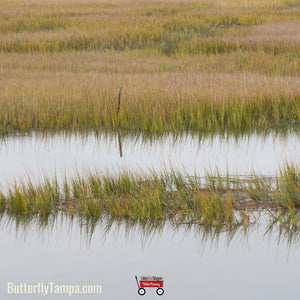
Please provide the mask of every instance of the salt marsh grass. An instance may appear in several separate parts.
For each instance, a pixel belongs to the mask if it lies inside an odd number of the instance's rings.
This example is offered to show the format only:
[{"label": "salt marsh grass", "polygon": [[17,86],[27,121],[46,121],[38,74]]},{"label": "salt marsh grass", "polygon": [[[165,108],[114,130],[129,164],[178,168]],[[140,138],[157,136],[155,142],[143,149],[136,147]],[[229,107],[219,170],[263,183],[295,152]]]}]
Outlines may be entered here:
[{"label": "salt marsh grass", "polygon": [[63,183],[58,183],[57,178],[51,179],[45,177],[43,183],[33,184],[31,180],[21,183],[11,185],[6,193],[2,192],[0,196],[1,211],[14,216],[25,216],[30,218],[38,216],[44,217],[55,216],[59,211],[68,215],[81,217],[89,219],[104,216],[118,220],[126,220],[144,223],[157,223],[168,220],[178,223],[194,224],[212,226],[248,226],[255,221],[254,214],[262,209],[270,214],[270,223],[278,223],[284,227],[297,229],[299,225],[300,191],[298,166],[286,165],[275,178],[260,177],[254,174],[247,178],[207,174],[205,179],[176,172],[143,174],[124,172],[116,176],[96,174],[80,175],[72,179],[65,179]]},{"label": "salt marsh grass", "polygon": [[[0,127],[2,131],[9,130],[52,129],[77,128],[106,128],[132,130],[142,130],[154,132],[168,130],[213,130],[229,128],[264,128],[294,123],[298,123],[300,114],[299,99],[300,79],[292,77],[270,77],[259,75],[239,73],[230,75],[226,74],[207,74],[191,73],[184,76],[180,73],[148,74],[73,74],[63,72],[57,73],[55,79],[48,73],[41,72],[36,74],[27,73],[29,78],[25,78],[22,72],[22,86],[17,78],[5,79],[1,88],[1,101]],[[120,114],[116,115],[118,86],[123,86]]]},{"label": "salt marsh grass", "polygon": [[[37,129],[80,129],[105,128],[148,131],[153,132],[192,130],[209,131],[228,128],[245,129],[277,127],[299,122],[300,110],[300,91],[299,66],[300,38],[299,5],[297,1],[270,0],[256,1],[163,1],[70,1],[0,1],[0,131],[4,132]],[[117,95],[120,85],[122,89],[122,100],[120,114],[116,115]]]}]

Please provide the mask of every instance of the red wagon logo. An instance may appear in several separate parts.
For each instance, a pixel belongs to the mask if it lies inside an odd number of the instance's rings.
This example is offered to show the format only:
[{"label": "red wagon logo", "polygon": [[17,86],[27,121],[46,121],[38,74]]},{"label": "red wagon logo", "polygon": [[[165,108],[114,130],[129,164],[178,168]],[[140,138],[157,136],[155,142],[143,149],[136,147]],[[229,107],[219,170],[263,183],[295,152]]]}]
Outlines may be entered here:
[{"label": "red wagon logo", "polygon": [[157,288],[156,293],[160,296],[164,294],[163,283],[164,285],[163,277],[151,276],[141,276],[139,281],[137,276],[135,276],[138,288],[138,294],[142,296],[143,294],[144,296],[146,292],[145,288]]}]

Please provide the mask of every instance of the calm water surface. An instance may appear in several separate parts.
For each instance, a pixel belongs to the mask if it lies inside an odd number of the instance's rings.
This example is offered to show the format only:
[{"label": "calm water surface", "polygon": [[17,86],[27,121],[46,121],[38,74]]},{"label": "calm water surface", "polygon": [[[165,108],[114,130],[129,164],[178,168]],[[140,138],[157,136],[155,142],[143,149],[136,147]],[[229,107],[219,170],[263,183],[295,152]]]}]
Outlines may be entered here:
[{"label": "calm water surface", "polygon": [[[2,216],[0,234],[1,245],[0,256],[0,299],[41,299],[42,296],[7,295],[7,282],[32,284],[54,282],[58,284],[102,284],[102,295],[88,296],[89,299],[159,299],[154,290],[149,288],[143,298],[137,294],[137,288],[134,276],[147,275],[163,276],[165,281],[165,293],[160,299],[192,299],[281,299],[300,299],[299,275],[300,265],[299,233],[280,233],[276,228],[266,234],[263,220],[259,226],[252,226],[246,234],[242,229],[233,232],[227,231],[219,232],[212,228],[175,228],[169,224],[146,230],[140,227],[113,223],[109,226],[104,222],[97,224],[92,228],[87,224],[67,219],[58,220],[41,228],[39,224],[31,221],[26,225],[16,226],[17,220],[8,220],[7,216]],[[56,174],[59,178],[65,174],[72,175],[76,170],[80,173],[88,170],[102,172],[118,172],[123,169],[147,172],[151,169],[159,170],[172,168],[201,176],[205,175],[206,171],[218,169],[221,174],[232,174],[247,175],[254,171],[263,175],[275,175],[279,167],[287,161],[299,162],[300,137],[293,132],[282,135],[273,133],[248,135],[237,138],[231,135],[218,135],[202,137],[185,134],[180,136],[168,135],[158,139],[139,136],[111,134],[59,134],[43,136],[36,133],[25,136],[12,136],[3,138],[0,142],[0,184],[4,186],[15,178],[23,180],[27,174],[39,180],[41,174]],[[87,299],[82,295],[64,296],[50,295],[44,299]]]},{"label": "calm water surface", "polygon": [[[163,276],[165,281],[165,294],[161,299],[242,299],[299,299],[300,292],[299,281],[300,258],[299,237],[290,240],[283,234],[280,239],[277,229],[267,234],[263,225],[251,227],[246,235],[242,229],[235,232],[209,230],[195,227],[187,229],[183,227],[175,229],[168,223],[159,229],[143,230],[137,226],[115,225],[109,227],[104,223],[96,225],[92,234],[86,225],[79,226],[77,221],[72,223],[69,219],[60,220],[42,230],[35,224],[30,224],[25,228],[21,226],[17,229],[14,222],[8,222],[4,216],[0,233],[1,245],[0,295],[2,299],[40,299],[42,296],[12,296],[5,293],[8,280],[15,283],[24,282],[30,284],[54,282],[61,284],[102,284],[102,294],[88,297],[94,299],[142,299],[138,294],[134,275],[154,275]],[[86,299],[83,295],[63,296],[51,295],[46,297],[52,299]],[[147,289],[144,299],[158,299],[154,289]]]},{"label": "calm water surface", "polygon": [[66,173],[71,175],[76,170],[80,172],[88,170],[96,170],[104,173],[109,172],[118,172],[123,169],[147,172],[151,169],[158,170],[174,168],[190,174],[196,174],[201,177],[208,171],[218,169],[221,175],[225,175],[227,171],[232,175],[247,175],[254,171],[262,175],[275,175],[279,168],[286,161],[298,162],[300,157],[300,141],[299,136],[292,132],[284,135],[280,135],[273,133],[263,135],[259,134],[248,135],[237,138],[231,135],[217,135],[202,137],[185,134],[180,136],[168,135],[158,139],[124,135],[101,133],[97,135],[93,133],[83,135],[77,134],[58,134],[45,136],[36,133],[26,136],[6,137],[0,141],[0,184],[5,184],[15,178],[23,178],[27,175],[37,178],[44,173],[48,175],[56,173],[59,177]]}]

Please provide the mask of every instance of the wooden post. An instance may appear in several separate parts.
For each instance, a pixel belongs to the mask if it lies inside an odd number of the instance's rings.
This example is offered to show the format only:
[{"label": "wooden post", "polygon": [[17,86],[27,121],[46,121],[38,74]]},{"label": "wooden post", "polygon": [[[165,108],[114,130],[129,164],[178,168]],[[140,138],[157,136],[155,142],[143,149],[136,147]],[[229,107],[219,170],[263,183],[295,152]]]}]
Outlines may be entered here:
[{"label": "wooden post", "polygon": [[121,96],[121,86],[119,89],[118,99],[117,114],[118,115],[120,110]]}]

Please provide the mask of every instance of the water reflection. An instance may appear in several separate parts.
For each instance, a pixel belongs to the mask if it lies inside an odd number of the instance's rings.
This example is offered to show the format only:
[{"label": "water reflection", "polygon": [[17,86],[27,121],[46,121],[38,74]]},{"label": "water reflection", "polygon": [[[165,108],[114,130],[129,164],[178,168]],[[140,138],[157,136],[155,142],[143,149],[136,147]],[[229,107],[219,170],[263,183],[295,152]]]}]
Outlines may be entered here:
[{"label": "water reflection", "polygon": [[[284,299],[287,294],[289,299],[299,299],[299,233],[274,226],[270,229],[262,223],[266,216],[261,215],[261,222],[245,229],[241,227],[228,228],[210,227],[162,222],[155,224],[146,224],[102,218],[94,219],[73,218],[60,215],[56,218],[16,218],[3,214],[1,221],[0,237],[2,242],[0,261],[1,266],[0,277],[1,287],[0,294],[3,299],[7,299],[6,282],[46,283],[55,281],[60,284],[88,284],[96,282],[103,285],[103,299],[139,299],[133,275],[153,274],[163,276],[166,284],[164,299],[180,300],[185,299],[240,299],[240,295],[247,291],[246,299]],[[66,296],[50,295],[50,299],[64,299]],[[82,295],[74,295],[73,299],[85,299]]]},{"label": "water reflection", "polygon": [[[0,297],[6,299],[6,282],[11,281],[36,283],[42,281],[46,283],[54,280],[62,284],[85,284],[100,281],[103,286],[103,299],[141,299],[137,294],[133,274],[156,274],[164,276],[166,283],[166,293],[163,299],[240,299],[240,294],[246,299],[299,299],[299,276],[300,258],[299,254],[300,230],[287,225],[282,215],[280,224],[278,215],[271,223],[268,214],[258,211],[251,226],[208,226],[179,223],[174,220],[141,223],[133,220],[117,220],[104,215],[96,218],[71,217],[59,212],[54,215],[27,216],[2,213],[0,223],[0,238],[2,242],[0,261]],[[201,134],[192,133],[153,135],[137,133],[87,132],[64,133],[46,133],[34,132],[24,136],[14,135],[2,137],[0,144],[0,183],[4,184],[14,177],[22,178],[26,171],[38,178],[37,170],[42,169],[49,177],[53,170],[58,176],[77,166],[77,172],[87,169],[103,171],[123,168],[145,170],[171,166],[201,176],[205,169],[216,164],[221,173],[246,175],[253,169],[272,176],[286,157],[298,162],[300,143],[298,130],[285,128],[277,131]],[[79,296],[73,299],[84,299]]]},{"label": "water reflection", "polygon": [[171,137],[174,144],[184,142],[187,136],[198,142],[200,144],[205,140],[213,140],[218,137],[225,141],[235,141],[237,145],[240,140],[251,139],[253,136],[258,137],[262,140],[266,140],[270,135],[275,139],[288,140],[291,135],[300,137],[300,124],[298,125],[280,127],[273,129],[272,128],[263,130],[235,130],[213,131],[200,132],[190,131],[155,133],[140,131],[126,131],[122,130],[114,131],[102,129],[96,130],[71,130],[73,129],[55,131],[51,130],[41,131],[36,130],[27,132],[11,132],[8,134],[0,134],[0,146],[6,143],[12,139],[17,140],[24,140],[28,137],[36,137],[40,141],[49,142],[46,140],[53,140],[58,137],[62,138],[67,142],[71,142],[75,137],[83,143],[87,142],[92,137],[99,140],[104,138],[111,141],[118,136],[133,142],[133,144],[142,142],[143,143],[151,146],[162,142],[167,138]]},{"label": "water reflection", "polygon": [[278,245],[284,245],[288,248],[298,248],[300,245],[300,230],[296,228],[292,229],[276,223],[267,222],[269,217],[267,212],[257,212],[256,219],[259,221],[247,227],[239,226],[206,226],[195,224],[177,223],[171,220],[154,223],[152,222],[142,223],[138,221],[126,220],[122,220],[105,216],[94,218],[81,218],[77,216],[68,216],[61,214],[55,216],[51,215],[47,217],[40,216],[30,217],[23,215],[18,216],[5,213],[1,215],[0,226],[0,231],[7,230],[15,233],[15,239],[24,239],[24,242],[31,242],[33,232],[36,239],[43,239],[48,236],[61,234],[67,239],[74,234],[80,233],[80,239],[83,246],[90,247],[94,240],[101,240],[102,245],[108,239],[131,241],[137,242],[142,249],[168,236],[182,236],[182,243],[186,239],[193,239],[197,245],[197,251],[200,253],[207,248],[217,251],[220,241],[222,241],[222,247],[230,248],[233,243],[235,247],[239,243],[246,245],[250,235],[262,240],[275,239]]},{"label": "water reflection", "polygon": [[185,173],[205,176],[205,172],[217,169],[221,175],[248,175],[252,172],[263,175],[274,175],[286,160],[299,161],[299,150],[300,146],[299,131],[291,128],[283,131],[272,131],[236,133],[232,132],[204,133],[185,132],[181,133],[158,135],[153,135],[137,132],[112,132],[106,131],[57,133],[49,132],[34,132],[22,136],[17,134],[4,137],[0,140],[0,185],[15,179],[22,178],[27,174],[32,178],[39,178],[41,174],[52,175],[56,174],[58,178],[62,177],[67,173],[73,176],[75,171],[80,173],[86,170],[117,173],[121,170],[141,171],[146,172],[151,169],[157,171],[175,169]]},{"label": "water reflection", "polygon": [[121,159],[123,155],[122,146],[121,134],[122,133],[118,132],[118,139],[119,147],[120,157]]}]

